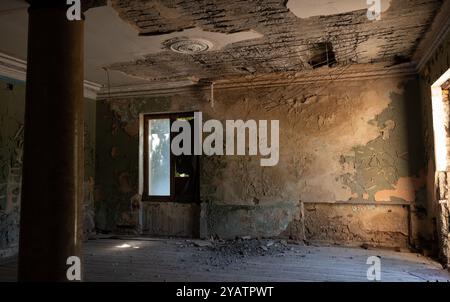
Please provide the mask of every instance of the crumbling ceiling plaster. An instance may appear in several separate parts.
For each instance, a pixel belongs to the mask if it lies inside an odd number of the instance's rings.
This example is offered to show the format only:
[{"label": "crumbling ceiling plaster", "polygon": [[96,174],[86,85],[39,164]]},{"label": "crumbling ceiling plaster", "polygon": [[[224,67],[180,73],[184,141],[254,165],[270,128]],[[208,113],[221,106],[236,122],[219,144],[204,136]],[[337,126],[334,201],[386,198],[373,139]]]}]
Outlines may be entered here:
[{"label": "crumbling ceiling plaster", "polygon": [[[218,51],[229,44],[251,39],[257,39],[263,36],[257,32],[252,30],[229,34],[213,32],[206,32],[199,28],[190,28],[180,32],[176,32],[149,37],[143,36],[139,36],[137,31],[129,24],[121,20],[114,9],[110,6],[104,6],[89,10],[86,14],[86,43],[88,47],[88,55],[86,59],[86,65],[87,69],[98,81],[102,81],[105,76],[102,68],[118,62],[133,61],[139,64],[146,56],[151,55],[157,56],[166,49],[163,43],[168,40],[179,37],[188,38],[202,38],[212,43],[212,50]],[[132,80],[127,80],[124,75],[116,72],[113,75],[112,83],[135,82]],[[136,74],[135,81],[139,80],[140,76]],[[115,46],[109,48],[105,52],[105,46]],[[92,66],[97,67],[92,70]]]},{"label": "crumbling ceiling plaster", "polygon": [[[378,62],[394,63],[407,61],[413,54],[419,41],[427,30],[441,4],[442,0],[391,0],[382,2],[383,13],[381,21],[371,21],[367,19],[364,0],[326,0],[305,1],[267,0],[263,1],[233,0],[206,0],[202,1],[182,0],[112,0],[105,6],[92,8],[86,12],[86,80],[105,85],[109,83],[112,87],[132,84],[159,83],[203,79],[212,80],[244,75],[280,72],[301,72],[318,66],[311,66],[312,57],[327,58],[327,54],[317,54],[318,45],[330,45],[333,59],[331,64],[317,64],[328,66]],[[26,2],[17,0],[3,0],[0,9],[0,52],[22,59],[26,59],[27,20]],[[176,38],[195,38],[209,40],[215,46],[205,52],[192,54],[180,54],[169,50],[163,42]]]},{"label": "crumbling ceiling plaster", "polygon": [[[142,36],[151,36],[174,33],[182,34],[191,28],[199,28],[207,32],[212,32],[230,34],[243,31],[255,30],[263,35],[263,37],[230,44],[219,51],[211,51],[195,54],[179,54],[166,50],[156,54],[148,54],[144,60],[119,62],[109,66],[110,69],[152,81],[180,80],[192,77],[201,79],[212,80],[234,76],[280,72],[297,72],[324,65],[332,66],[362,63],[385,62],[392,64],[409,61],[420,39],[429,26],[442,2],[438,0],[390,0],[382,1],[382,18],[378,21],[372,21],[367,18],[367,2],[362,0],[328,1],[323,0],[311,1],[280,0],[262,1],[233,0],[177,1],[168,0],[146,1],[113,0],[112,5],[123,19],[134,26]],[[311,58],[320,43],[330,45],[330,55],[325,54],[317,56],[323,58],[332,57],[336,60],[331,64],[323,64],[311,65]]]}]

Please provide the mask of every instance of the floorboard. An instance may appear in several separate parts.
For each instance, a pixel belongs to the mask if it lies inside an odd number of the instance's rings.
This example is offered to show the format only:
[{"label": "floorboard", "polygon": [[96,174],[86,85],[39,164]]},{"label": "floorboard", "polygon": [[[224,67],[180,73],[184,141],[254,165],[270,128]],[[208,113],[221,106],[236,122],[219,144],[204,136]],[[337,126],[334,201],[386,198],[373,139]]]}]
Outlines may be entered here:
[{"label": "floorboard", "polygon": [[[238,257],[228,257],[226,261],[221,261],[221,256],[207,247],[200,247],[192,242],[180,239],[126,238],[120,239],[100,239],[87,241],[84,246],[85,276],[86,281],[102,282],[111,281],[154,281],[163,282],[180,281],[187,282],[215,281],[219,282],[234,281],[293,282],[302,281],[346,281],[367,282],[366,272],[369,267],[366,263],[368,256],[378,256],[381,260],[381,281],[396,282],[421,282],[428,281],[450,282],[450,274],[437,262],[418,254],[386,250],[299,245],[291,244],[281,253],[273,255]],[[17,261],[13,260],[0,265],[0,281],[15,281]]]}]

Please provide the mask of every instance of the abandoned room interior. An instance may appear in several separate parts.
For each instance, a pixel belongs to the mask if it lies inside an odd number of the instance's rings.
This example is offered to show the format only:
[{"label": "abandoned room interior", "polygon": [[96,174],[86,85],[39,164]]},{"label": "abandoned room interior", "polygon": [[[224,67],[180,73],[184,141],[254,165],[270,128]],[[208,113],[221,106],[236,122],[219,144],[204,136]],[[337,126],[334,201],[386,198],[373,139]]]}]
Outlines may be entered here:
[{"label": "abandoned room interior", "polygon": [[392,281],[397,282],[450,281],[450,129],[450,0],[107,0],[72,1],[2,0],[0,4],[0,281],[267,281]]}]

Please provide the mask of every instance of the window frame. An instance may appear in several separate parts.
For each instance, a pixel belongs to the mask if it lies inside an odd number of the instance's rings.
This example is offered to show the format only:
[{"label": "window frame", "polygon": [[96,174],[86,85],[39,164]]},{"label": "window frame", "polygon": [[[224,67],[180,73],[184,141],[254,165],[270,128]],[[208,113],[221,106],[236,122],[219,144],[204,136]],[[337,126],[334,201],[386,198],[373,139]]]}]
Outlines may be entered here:
[{"label": "window frame", "polygon": [[[143,143],[143,166],[143,184],[142,201],[149,202],[175,202],[176,197],[175,194],[175,156],[170,150],[170,196],[165,196],[149,195],[149,143],[148,139],[149,131],[149,125],[148,127],[149,120],[164,119],[169,119],[171,129],[173,123],[177,118],[190,117],[194,117],[194,111],[190,112],[184,112],[162,113],[156,113],[144,114],[143,119],[144,127],[143,132],[144,136]],[[170,147],[174,137],[179,133],[174,133],[170,130]]]}]

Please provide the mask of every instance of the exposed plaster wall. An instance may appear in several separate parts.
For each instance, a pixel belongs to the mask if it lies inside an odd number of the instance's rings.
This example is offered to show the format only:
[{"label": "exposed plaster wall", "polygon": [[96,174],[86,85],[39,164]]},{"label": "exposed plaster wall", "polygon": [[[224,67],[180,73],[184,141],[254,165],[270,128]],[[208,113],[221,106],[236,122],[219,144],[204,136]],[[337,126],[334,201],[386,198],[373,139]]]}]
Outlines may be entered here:
[{"label": "exposed plaster wall", "polygon": [[427,63],[420,75],[420,84],[422,103],[422,110],[425,121],[424,139],[427,147],[426,152],[426,159],[428,163],[427,186],[427,191],[426,218],[421,222],[426,226],[422,229],[428,229],[429,248],[439,253],[440,257],[445,264],[450,265],[450,259],[449,218],[449,202],[440,204],[437,200],[441,199],[437,196],[438,182],[436,173],[433,128],[432,106],[431,93],[431,85],[441,77],[450,67],[450,33],[443,40],[440,46],[436,49],[431,58]]},{"label": "exposed plaster wall", "polygon": [[18,225],[19,221],[20,200],[21,188],[22,149],[23,143],[23,124],[25,93],[25,88],[23,84],[19,84],[8,87],[6,81],[0,81],[0,258],[9,256],[17,252],[19,233]]},{"label": "exposed plaster wall", "polygon": [[312,238],[316,241],[321,241],[337,243],[343,243],[347,245],[360,245],[365,244],[389,247],[407,247],[409,242],[409,212],[408,206],[402,205],[374,205],[348,204],[330,205],[318,203],[305,205],[305,238]]},{"label": "exposed plaster wall", "polygon": [[[201,164],[201,230],[202,236],[217,235],[226,239],[241,235],[264,236],[288,236],[311,240],[346,241],[330,232],[324,234],[313,230],[330,219],[337,219],[336,207],[342,203],[370,203],[380,207],[364,207],[352,214],[355,221],[370,220],[363,223],[365,228],[356,235],[349,228],[347,238],[357,237],[359,242],[368,242],[375,245],[405,246],[409,240],[409,209],[426,202],[426,167],[422,141],[417,139],[417,133],[421,133],[421,119],[417,80],[413,79],[388,78],[382,79],[343,81],[302,85],[292,84],[285,87],[216,89],[214,103],[210,102],[208,93],[193,90],[192,93],[156,98],[116,99],[99,102],[97,110],[97,186],[96,195],[98,224],[111,231],[126,223],[131,228],[138,226],[138,195],[139,113],[198,110],[203,112],[205,120],[211,118],[222,120],[231,119],[280,120],[280,163],[274,167],[261,167],[259,157],[241,156],[226,156],[202,157]],[[300,211],[302,202],[307,209],[309,204],[321,203],[322,214],[308,217],[307,211]],[[406,206],[400,210],[395,208],[398,204]],[[352,216],[348,216],[348,224],[352,223]],[[378,232],[374,239],[369,235]],[[305,220],[310,231],[305,230]]]},{"label": "exposed plaster wall", "polygon": [[[23,132],[25,101],[25,84],[12,81],[0,80],[0,258],[13,255],[17,252],[19,235],[20,198],[21,194],[22,169]],[[85,212],[85,230],[89,232],[94,229],[93,220],[93,199],[95,172],[95,114],[96,106],[95,101],[86,99],[85,104]],[[8,83],[14,84],[8,87]]]}]

